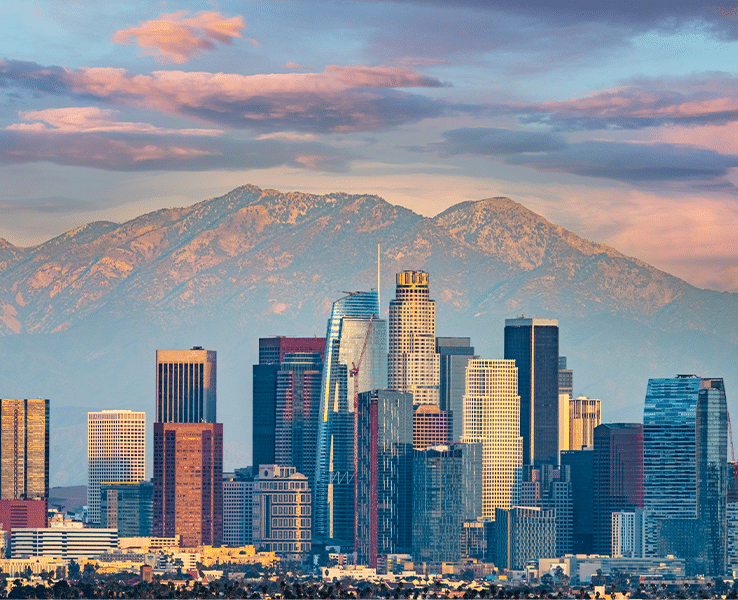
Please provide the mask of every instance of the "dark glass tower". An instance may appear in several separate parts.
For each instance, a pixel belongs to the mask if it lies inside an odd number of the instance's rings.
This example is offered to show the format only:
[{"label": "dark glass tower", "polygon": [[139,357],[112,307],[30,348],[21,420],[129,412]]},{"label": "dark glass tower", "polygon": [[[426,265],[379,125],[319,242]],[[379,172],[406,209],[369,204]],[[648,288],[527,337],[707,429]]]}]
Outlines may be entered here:
[{"label": "dark glass tower", "polygon": [[559,338],[558,321],[554,319],[522,318],[506,319],[504,334],[504,359],[515,359],[518,370],[518,392],[520,396],[520,434],[523,439],[523,465],[558,464],[558,435],[559,417],[558,413],[559,373]]},{"label": "dark glass tower", "polygon": [[702,378],[692,375],[680,375],[675,378],[649,380],[644,409],[644,444],[645,504],[655,522],[657,555],[673,554],[686,560],[687,575],[702,574],[715,577],[724,575],[727,557],[727,409],[723,380],[718,378]]},{"label": "dark glass tower", "polygon": [[451,441],[459,441],[463,433],[463,397],[465,393],[465,378],[466,368],[470,359],[474,357],[474,347],[470,347],[470,338],[464,337],[436,337],[436,350],[440,360],[440,374],[439,405],[441,409],[451,413],[453,426]]},{"label": "dark glass tower", "polygon": [[629,511],[643,507],[644,492],[643,483],[643,426],[639,423],[610,423],[600,425],[594,429],[594,458],[593,472],[594,506],[593,514],[594,536],[594,553],[607,555],[611,553],[612,528],[611,513],[621,511]]},{"label": "dark glass tower", "polygon": [[322,362],[325,345],[325,338],[304,338],[279,336],[259,339],[259,364],[253,366],[252,443],[252,463],[256,467],[261,464],[276,464],[275,455],[276,442],[275,435],[277,424],[277,381],[282,362],[289,353],[318,353]]},{"label": "dark glass tower", "polygon": [[593,463],[594,454],[593,449],[565,451],[561,453],[561,469],[568,467],[572,491],[572,550],[574,554],[593,554],[593,514],[594,492]]},{"label": "dark glass tower", "polygon": [[375,390],[359,394],[358,432],[359,436],[357,463],[358,472],[357,487],[357,544],[356,548],[359,564],[367,564],[372,568],[377,568],[377,555],[404,554],[411,552],[413,514],[412,495],[413,475],[412,471],[413,449],[413,394],[387,390]]}]

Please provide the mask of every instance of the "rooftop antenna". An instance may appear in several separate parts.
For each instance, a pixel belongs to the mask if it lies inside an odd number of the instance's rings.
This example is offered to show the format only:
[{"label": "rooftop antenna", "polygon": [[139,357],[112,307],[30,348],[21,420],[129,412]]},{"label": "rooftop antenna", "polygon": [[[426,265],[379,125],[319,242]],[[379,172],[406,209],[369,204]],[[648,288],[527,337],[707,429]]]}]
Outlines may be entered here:
[{"label": "rooftop antenna", "polygon": [[378,318],[381,318],[381,287],[380,272],[381,256],[380,252],[381,246],[380,242],[378,239],[377,250],[377,281],[378,303]]}]

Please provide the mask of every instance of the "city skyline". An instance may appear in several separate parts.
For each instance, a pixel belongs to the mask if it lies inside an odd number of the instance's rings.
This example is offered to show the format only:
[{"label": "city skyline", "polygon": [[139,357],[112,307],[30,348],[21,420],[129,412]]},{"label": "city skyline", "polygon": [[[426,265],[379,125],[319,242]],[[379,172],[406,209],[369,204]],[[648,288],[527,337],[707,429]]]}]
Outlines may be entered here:
[{"label": "city skyline", "polygon": [[738,291],[736,182],[735,89],[736,24],[728,7],[690,2],[644,4],[620,1],[570,2],[563,11],[548,0],[518,3],[509,0],[441,2],[381,1],[319,2],[226,0],[206,10],[191,0],[164,7],[133,0],[121,11],[82,1],[70,9],[51,0],[30,5],[13,0],[4,7],[0,39],[0,73],[4,101],[0,106],[0,176],[6,184],[0,197],[1,236],[20,246],[32,245],[94,220],[122,221],[143,212],[188,204],[246,183],[291,191],[373,193],[425,215],[434,215],[458,201],[507,195],[568,228],[648,261],[697,285],[723,290]]}]

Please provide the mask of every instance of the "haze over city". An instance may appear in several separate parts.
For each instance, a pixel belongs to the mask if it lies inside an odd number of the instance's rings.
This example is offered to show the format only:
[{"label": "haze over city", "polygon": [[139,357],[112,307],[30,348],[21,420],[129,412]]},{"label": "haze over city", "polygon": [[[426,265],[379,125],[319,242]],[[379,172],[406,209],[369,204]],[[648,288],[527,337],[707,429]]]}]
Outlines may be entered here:
[{"label": "haze over city", "polygon": [[0,41],[0,181],[0,236],[19,246],[31,246],[92,220],[122,221],[161,207],[185,206],[249,182],[282,191],[371,193],[430,217],[463,200],[508,196],[583,237],[607,244],[704,288],[738,291],[736,180],[737,157],[735,64],[738,26],[733,5],[683,1],[665,3],[460,1],[456,2],[370,1],[331,2],[244,1],[153,3],[131,1],[108,6],[85,0],[23,2],[4,2]]}]

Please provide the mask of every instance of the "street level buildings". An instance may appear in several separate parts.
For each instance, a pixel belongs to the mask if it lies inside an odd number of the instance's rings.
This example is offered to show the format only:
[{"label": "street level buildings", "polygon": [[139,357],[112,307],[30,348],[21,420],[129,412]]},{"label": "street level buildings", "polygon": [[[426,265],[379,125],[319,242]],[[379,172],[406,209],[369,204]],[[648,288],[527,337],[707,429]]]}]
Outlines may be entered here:
[{"label": "street level buildings", "polygon": [[100,503],[101,482],[109,482],[137,484],[145,479],[145,442],[146,416],[144,412],[135,412],[128,410],[105,410],[88,413],[88,484],[87,489],[88,523],[101,525]]}]

